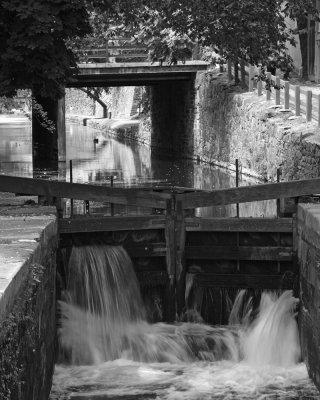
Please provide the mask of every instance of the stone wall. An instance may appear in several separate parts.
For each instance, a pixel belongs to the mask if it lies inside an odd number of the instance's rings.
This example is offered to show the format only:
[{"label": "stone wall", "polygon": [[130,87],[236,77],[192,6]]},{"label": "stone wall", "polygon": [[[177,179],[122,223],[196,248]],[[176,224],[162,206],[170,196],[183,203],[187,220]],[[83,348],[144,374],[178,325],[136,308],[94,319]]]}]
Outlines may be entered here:
[{"label": "stone wall", "polygon": [[87,94],[75,88],[66,89],[65,100],[66,114],[72,114],[86,116],[95,116],[95,102],[86,95]]},{"label": "stone wall", "polygon": [[112,88],[112,99],[111,103],[110,110],[112,114],[112,118],[120,119],[121,118],[129,118],[132,114],[132,110],[135,92],[135,86],[129,86],[127,87],[116,87]]},{"label": "stone wall", "polygon": [[242,93],[228,82],[226,78],[213,73],[199,74],[196,82],[197,94],[197,114],[195,124],[195,157],[199,156],[203,161],[216,162],[226,166],[234,165],[236,159],[240,160],[243,170],[254,175],[256,173],[266,179],[274,179],[276,175],[276,168],[281,167],[283,180],[290,180],[311,177],[318,177],[320,173],[320,131],[316,123],[306,123],[304,116],[294,118],[293,112],[283,112],[278,108],[274,108],[275,100],[265,101],[265,96],[258,97],[256,93]]},{"label": "stone wall", "polygon": [[[6,400],[47,400],[50,392],[55,358],[56,326],[55,293],[57,234],[57,227],[55,219],[55,211],[48,207],[39,208],[35,206],[9,207],[10,199],[7,199],[6,207],[2,209],[0,203],[0,245],[1,249],[0,258],[0,392],[0,398]],[[44,215],[43,209],[49,210],[49,214]]]},{"label": "stone wall", "polygon": [[[108,113],[111,112],[112,118],[116,119],[127,118],[137,113],[137,106],[141,99],[141,88],[132,86],[128,87],[112,87],[108,93],[104,93],[101,97],[101,99],[106,105],[108,109]],[[75,88],[66,89],[65,101],[66,107],[66,113],[70,115],[92,116],[99,117],[103,117],[103,110],[100,104],[89,97],[87,94],[80,90]]]},{"label": "stone wall", "polygon": [[305,361],[310,375],[320,391],[320,204],[300,204],[298,208],[298,255],[300,267],[300,290],[301,294],[300,315],[300,322],[302,355]]}]

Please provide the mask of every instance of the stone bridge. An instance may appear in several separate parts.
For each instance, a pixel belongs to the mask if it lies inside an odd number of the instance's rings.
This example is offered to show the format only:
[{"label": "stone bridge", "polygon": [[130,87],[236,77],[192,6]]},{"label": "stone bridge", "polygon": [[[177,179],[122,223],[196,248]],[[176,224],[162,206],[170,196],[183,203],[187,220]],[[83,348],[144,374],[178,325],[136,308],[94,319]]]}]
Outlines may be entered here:
[{"label": "stone bridge", "polygon": [[[193,156],[193,135],[195,96],[195,80],[197,72],[206,70],[208,64],[202,61],[189,61],[173,65],[145,62],[133,63],[114,63],[78,64],[78,70],[68,87],[99,87],[122,86],[151,86],[151,112],[152,126],[151,145],[157,155],[173,157],[178,155]],[[64,98],[56,101],[46,98],[38,98],[38,102],[43,105],[48,114],[49,119],[55,122],[57,129],[57,135],[48,134],[34,117],[33,122],[33,141],[34,145],[33,154],[34,166],[39,169],[48,168],[48,158],[52,160],[53,170],[58,161],[65,161],[65,117]]]}]

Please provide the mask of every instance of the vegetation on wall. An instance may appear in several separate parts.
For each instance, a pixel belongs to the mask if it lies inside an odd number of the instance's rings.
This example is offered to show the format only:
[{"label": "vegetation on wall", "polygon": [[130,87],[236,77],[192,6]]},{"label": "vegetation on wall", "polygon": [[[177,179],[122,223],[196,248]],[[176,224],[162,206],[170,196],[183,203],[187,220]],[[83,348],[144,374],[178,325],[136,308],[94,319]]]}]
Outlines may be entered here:
[{"label": "vegetation on wall", "polygon": [[[52,306],[45,296],[52,297],[53,293],[51,285],[54,281],[54,274],[50,278],[48,272],[46,276],[46,268],[39,264],[35,263],[29,266],[28,273],[26,280],[17,297],[7,316],[1,323],[0,342],[0,398],[5,399],[30,398],[31,395],[42,397],[44,393],[50,391],[49,382],[47,382],[47,387],[44,386],[51,368],[49,364],[53,362],[54,354],[51,355],[52,360],[45,360],[43,342],[47,333],[43,331],[39,306],[44,307],[43,304],[51,310]],[[53,341],[54,333],[50,333],[51,337],[46,338],[48,343],[47,346]],[[52,326],[55,321],[54,317],[49,315],[44,317],[47,320],[52,320]],[[48,329],[53,327],[48,324]],[[43,365],[47,361],[49,365]],[[34,379],[32,383],[30,376]],[[42,375],[42,379],[38,378]]]}]

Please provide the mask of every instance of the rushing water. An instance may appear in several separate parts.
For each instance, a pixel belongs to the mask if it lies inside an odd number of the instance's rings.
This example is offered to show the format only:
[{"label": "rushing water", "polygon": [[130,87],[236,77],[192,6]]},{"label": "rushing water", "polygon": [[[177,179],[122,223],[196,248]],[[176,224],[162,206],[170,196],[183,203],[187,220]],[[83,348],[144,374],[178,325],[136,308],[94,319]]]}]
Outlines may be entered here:
[{"label": "rushing water", "polygon": [[94,246],[73,247],[71,253],[66,275],[66,285],[59,306],[61,319],[58,333],[60,348],[60,359],[55,371],[51,399],[217,399],[320,399],[319,394],[308,378],[305,365],[300,362],[300,347],[295,313],[297,301],[288,290],[281,294],[262,293],[259,309],[254,309],[252,299],[248,299],[244,290],[239,292],[230,316],[230,325],[214,327],[200,323],[152,324],[147,323],[138,285],[130,259],[122,247],[99,244]]}]

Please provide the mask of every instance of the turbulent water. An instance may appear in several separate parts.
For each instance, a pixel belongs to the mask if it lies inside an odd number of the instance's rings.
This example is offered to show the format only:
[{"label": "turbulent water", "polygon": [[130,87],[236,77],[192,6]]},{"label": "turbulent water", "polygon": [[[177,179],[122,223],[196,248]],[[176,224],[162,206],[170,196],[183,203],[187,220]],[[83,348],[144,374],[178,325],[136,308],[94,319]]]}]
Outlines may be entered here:
[{"label": "turbulent water", "polygon": [[254,310],[243,291],[238,294],[231,313],[229,326],[214,327],[199,323],[155,324],[147,323],[137,280],[133,271],[130,259],[122,247],[116,246],[96,245],[92,246],[73,247],[70,257],[63,300],[59,304],[61,314],[59,331],[60,353],[60,364],[56,366],[51,399],[101,399],[297,399],[320,399],[319,394],[308,378],[305,365],[300,362],[300,348],[295,313],[297,301],[289,290],[280,294],[263,293],[258,311]]}]

